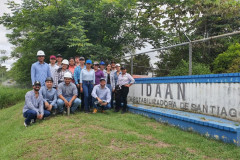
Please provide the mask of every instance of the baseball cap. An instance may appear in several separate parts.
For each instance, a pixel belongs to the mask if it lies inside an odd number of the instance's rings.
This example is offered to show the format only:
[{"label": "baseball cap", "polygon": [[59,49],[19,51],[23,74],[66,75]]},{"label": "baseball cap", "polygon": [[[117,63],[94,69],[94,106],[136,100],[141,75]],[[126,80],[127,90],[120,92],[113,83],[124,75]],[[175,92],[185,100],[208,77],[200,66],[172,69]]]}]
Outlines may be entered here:
[{"label": "baseball cap", "polygon": [[102,61],[101,60],[100,65],[104,65],[106,64]]},{"label": "baseball cap", "polygon": [[34,84],[34,86],[41,86],[41,83],[39,81],[35,81]]},{"label": "baseball cap", "polygon": [[125,70],[126,68],[125,67],[121,67],[121,70]]},{"label": "baseball cap", "polygon": [[86,64],[92,64],[92,61],[88,59],[86,62]]},{"label": "baseball cap", "polygon": [[95,65],[99,65],[99,62],[95,61],[94,64]]},{"label": "baseball cap", "polygon": [[51,55],[50,58],[51,59],[56,59],[56,56],[55,55]]},{"label": "baseball cap", "polygon": [[81,60],[85,60],[85,58],[83,57],[78,58]]},{"label": "baseball cap", "polygon": [[62,55],[61,54],[57,54],[56,58],[57,57],[62,57]]},{"label": "baseball cap", "polygon": [[48,81],[52,81],[53,83],[53,78],[51,77],[47,77],[45,81],[45,82]]}]

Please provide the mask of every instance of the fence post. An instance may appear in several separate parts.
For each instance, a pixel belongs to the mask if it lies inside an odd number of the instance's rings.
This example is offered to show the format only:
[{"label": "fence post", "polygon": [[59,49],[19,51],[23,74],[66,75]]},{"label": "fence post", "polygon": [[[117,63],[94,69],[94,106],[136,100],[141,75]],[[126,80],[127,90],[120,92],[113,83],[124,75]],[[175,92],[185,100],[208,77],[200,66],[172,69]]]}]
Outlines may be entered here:
[{"label": "fence post", "polygon": [[133,75],[133,53],[131,53],[131,75]]},{"label": "fence post", "polygon": [[192,75],[192,42],[189,42],[189,75]]}]

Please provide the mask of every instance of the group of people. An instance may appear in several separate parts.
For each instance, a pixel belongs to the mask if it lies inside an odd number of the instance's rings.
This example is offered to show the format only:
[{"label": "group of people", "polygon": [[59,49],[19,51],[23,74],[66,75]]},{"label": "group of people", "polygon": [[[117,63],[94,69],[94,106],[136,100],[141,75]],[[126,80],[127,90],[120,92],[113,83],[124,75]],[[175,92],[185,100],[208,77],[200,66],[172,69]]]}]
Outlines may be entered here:
[{"label": "group of people", "polygon": [[[61,54],[50,56],[50,63],[48,64],[44,62],[45,58],[45,53],[41,50],[37,52],[37,57],[38,61],[31,65],[31,77],[33,88],[34,89],[26,93],[25,100],[25,104],[23,110],[23,115],[26,119],[23,125],[28,126],[32,123],[36,122],[36,119],[43,119],[51,115],[62,114],[66,114],[66,110],[69,108],[71,113],[74,114],[78,108],[86,113],[90,112],[91,108],[93,108],[93,113],[97,113],[99,111],[103,112],[108,109],[116,109],[113,111],[118,112],[122,109],[122,113],[125,113],[127,109],[127,97],[129,90],[129,88],[135,81],[131,75],[127,73],[126,68],[117,63],[117,64],[113,61],[109,64],[105,64],[102,60],[100,63],[96,61],[94,63],[89,59],[85,61],[85,58],[80,56],[70,57],[68,60],[63,58]],[[114,98],[116,103],[115,108],[113,104]]]}]

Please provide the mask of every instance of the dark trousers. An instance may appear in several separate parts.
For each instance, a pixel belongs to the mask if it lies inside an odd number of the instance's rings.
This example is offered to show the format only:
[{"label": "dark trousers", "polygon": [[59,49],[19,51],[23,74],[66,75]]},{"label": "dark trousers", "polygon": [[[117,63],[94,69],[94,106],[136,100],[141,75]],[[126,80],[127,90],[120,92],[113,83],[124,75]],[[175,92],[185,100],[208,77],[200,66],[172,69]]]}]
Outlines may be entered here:
[{"label": "dark trousers", "polygon": [[[33,110],[29,110],[25,112],[24,111],[23,115],[26,119],[25,118],[25,122],[28,126],[30,124],[31,120],[32,119],[36,120],[37,118],[37,112]],[[45,110],[44,109],[44,113],[43,117],[47,117],[50,116],[51,113],[49,111]]]},{"label": "dark trousers", "polygon": [[[84,93],[81,93],[80,88],[81,87],[77,88],[78,90],[78,98],[81,99],[81,111],[85,110],[84,109]],[[78,80],[78,81],[80,85],[80,80]]]},{"label": "dark trousers", "polygon": [[116,110],[120,110],[121,106],[121,103],[123,103],[123,107],[122,110],[125,111],[126,111],[127,107],[127,96],[129,92],[129,87],[122,86],[120,90],[115,93],[116,103]]}]

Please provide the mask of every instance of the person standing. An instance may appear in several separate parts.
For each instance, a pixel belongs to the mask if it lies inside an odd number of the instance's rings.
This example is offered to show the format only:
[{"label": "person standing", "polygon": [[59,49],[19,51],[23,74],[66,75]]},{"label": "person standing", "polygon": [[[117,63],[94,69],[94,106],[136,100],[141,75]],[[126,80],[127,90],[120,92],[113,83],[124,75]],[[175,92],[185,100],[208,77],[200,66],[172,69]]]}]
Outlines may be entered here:
[{"label": "person standing", "polygon": [[121,71],[123,73],[119,75],[117,84],[120,88],[120,89],[117,94],[116,97],[116,110],[114,111],[118,112],[120,110],[121,106],[121,102],[123,101],[123,103],[122,114],[126,112],[127,106],[127,96],[129,92],[129,87],[133,84],[134,84],[135,81],[131,75],[127,73],[126,68],[122,67],[121,66]]},{"label": "person standing", "polygon": [[[55,74],[56,72],[59,67],[58,65],[57,67],[56,60],[56,56],[52,55],[50,57],[50,61],[49,65],[51,73],[51,76],[54,80]],[[54,81],[53,83],[53,87],[57,88],[56,87]]]},{"label": "person standing", "polygon": [[74,71],[74,80],[76,85],[78,89],[78,97],[80,97],[81,101],[81,109],[83,112],[84,108],[84,93],[80,91],[80,74],[82,70],[82,69],[86,68],[85,63],[85,59],[84,57],[80,57],[79,60],[80,61],[80,65],[77,66]]},{"label": "person standing", "polygon": [[111,65],[109,64],[108,63],[107,67],[105,81],[106,81],[106,85],[109,89],[111,93],[111,107],[113,107],[113,94],[112,94],[114,90],[115,86],[114,74],[111,74]]},{"label": "person standing", "polygon": [[45,86],[41,87],[40,91],[39,92],[43,97],[44,105],[44,109],[45,109],[51,112],[52,110],[52,114],[55,115],[56,115],[57,107],[57,92],[55,88],[53,88],[53,79],[52,77],[48,77],[45,81]]},{"label": "person standing", "polygon": [[66,108],[70,108],[70,111],[73,115],[80,104],[81,102],[81,101],[78,97],[77,99],[78,92],[77,94],[77,89],[76,85],[71,82],[72,80],[72,74],[70,72],[66,72],[64,75],[64,82],[60,83],[57,91],[59,99],[57,100],[57,104],[59,109],[59,113],[66,114],[66,111],[64,109],[64,105]]},{"label": "person standing", "polygon": [[100,80],[100,84],[95,86],[94,87],[92,92],[92,96],[94,100],[93,99],[93,104],[94,108],[93,113],[97,113],[98,110],[101,109],[103,113],[105,109],[106,110],[111,108],[110,102],[111,100],[111,92],[107,86],[106,87],[106,82],[105,78],[101,78]]},{"label": "person standing", "polygon": [[94,63],[95,78],[95,85],[101,84],[100,83],[100,79],[103,78],[104,78],[104,74],[99,68],[99,64],[96,60]]},{"label": "person standing", "polygon": [[31,69],[31,75],[32,85],[33,85],[35,81],[39,81],[44,87],[45,84],[45,80],[47,77],[51,77],[51,73],[50,68],[48,64],[44,62],[45,57],[45,53],[41,50],[40,49],[37,53],[38,62],[34,62],[36,63],[32,64]]},{"label": "person standing", "polygon": [[60,67],[61,67],[62,63],[62,61],[63,59],[61,54],[58,54],[57,57],[57,66]]},{"label": "person standing", "polygon": [[[73,57],[70,57],[69,60],[69,65],[68,69],[72,74],[73,75],[74,75],[74,71],[76,67],[75,65],[75,61]],[[72,82],[75,83],[74,78],[72,78]]]},{"label": "person standing", "polygon": [[117,84],[117,82],[118,78],[121,73],[121,67],[119,63],[117,63],[116,66],[116,72],[114,72],[114,76],[115,84]]},{"label": "person standing", "polygon": [[75,63],[76,67],[80,65],[80,58],[77,54],[74,58],[75,59]]},{"label": "person standing", "polygon": [[84,107],[85,113],[91,112],[90,111],[90,106],[92,106],[92,97],[91,95],[92,91],[95,81],[95,72],[92,68],[91,70],[92,61],[91,60],[87,60],[86,63],[86,68],[82,69],[81,73],[80,74],[80,91],[84,93]]},{"label": "person standing", "polygon": [[106,78],[106,75],[105,64],[102,60],[100,63],[100,69],[104,74],[104,78]]},{"label": "person standing", "polygon": [[50,116],[51,113],[43,108],[43,98],[41,94],[39,94],[39,91],[41,87],[41,83],[39,81],[35,81],[33,85],[33,90],[30,91],[26,93],[25,98],[25,104],[23,108],[23,117],[25,117],[26,118],[24,122],[24,126],[27,127],[29,126],[31,122],[35,122],[37,118],[41,120],[45,118],[43,117],[47,117]]},{"label": "person standing", "polygon": [[117,62],[113,61],[111,63],[111,70],[112,74],[116,72],[116,63]]},{"label": "person standing", "polygon": [[68,70],[69,63],[68,60],[64,59],[62,62],[62,66],[56,71],[54,80],[56,88],[57,86],[58,88],[58,84],[62,83],[64,80],[64,74],[67,72],[71,73],[72,72]]}]

